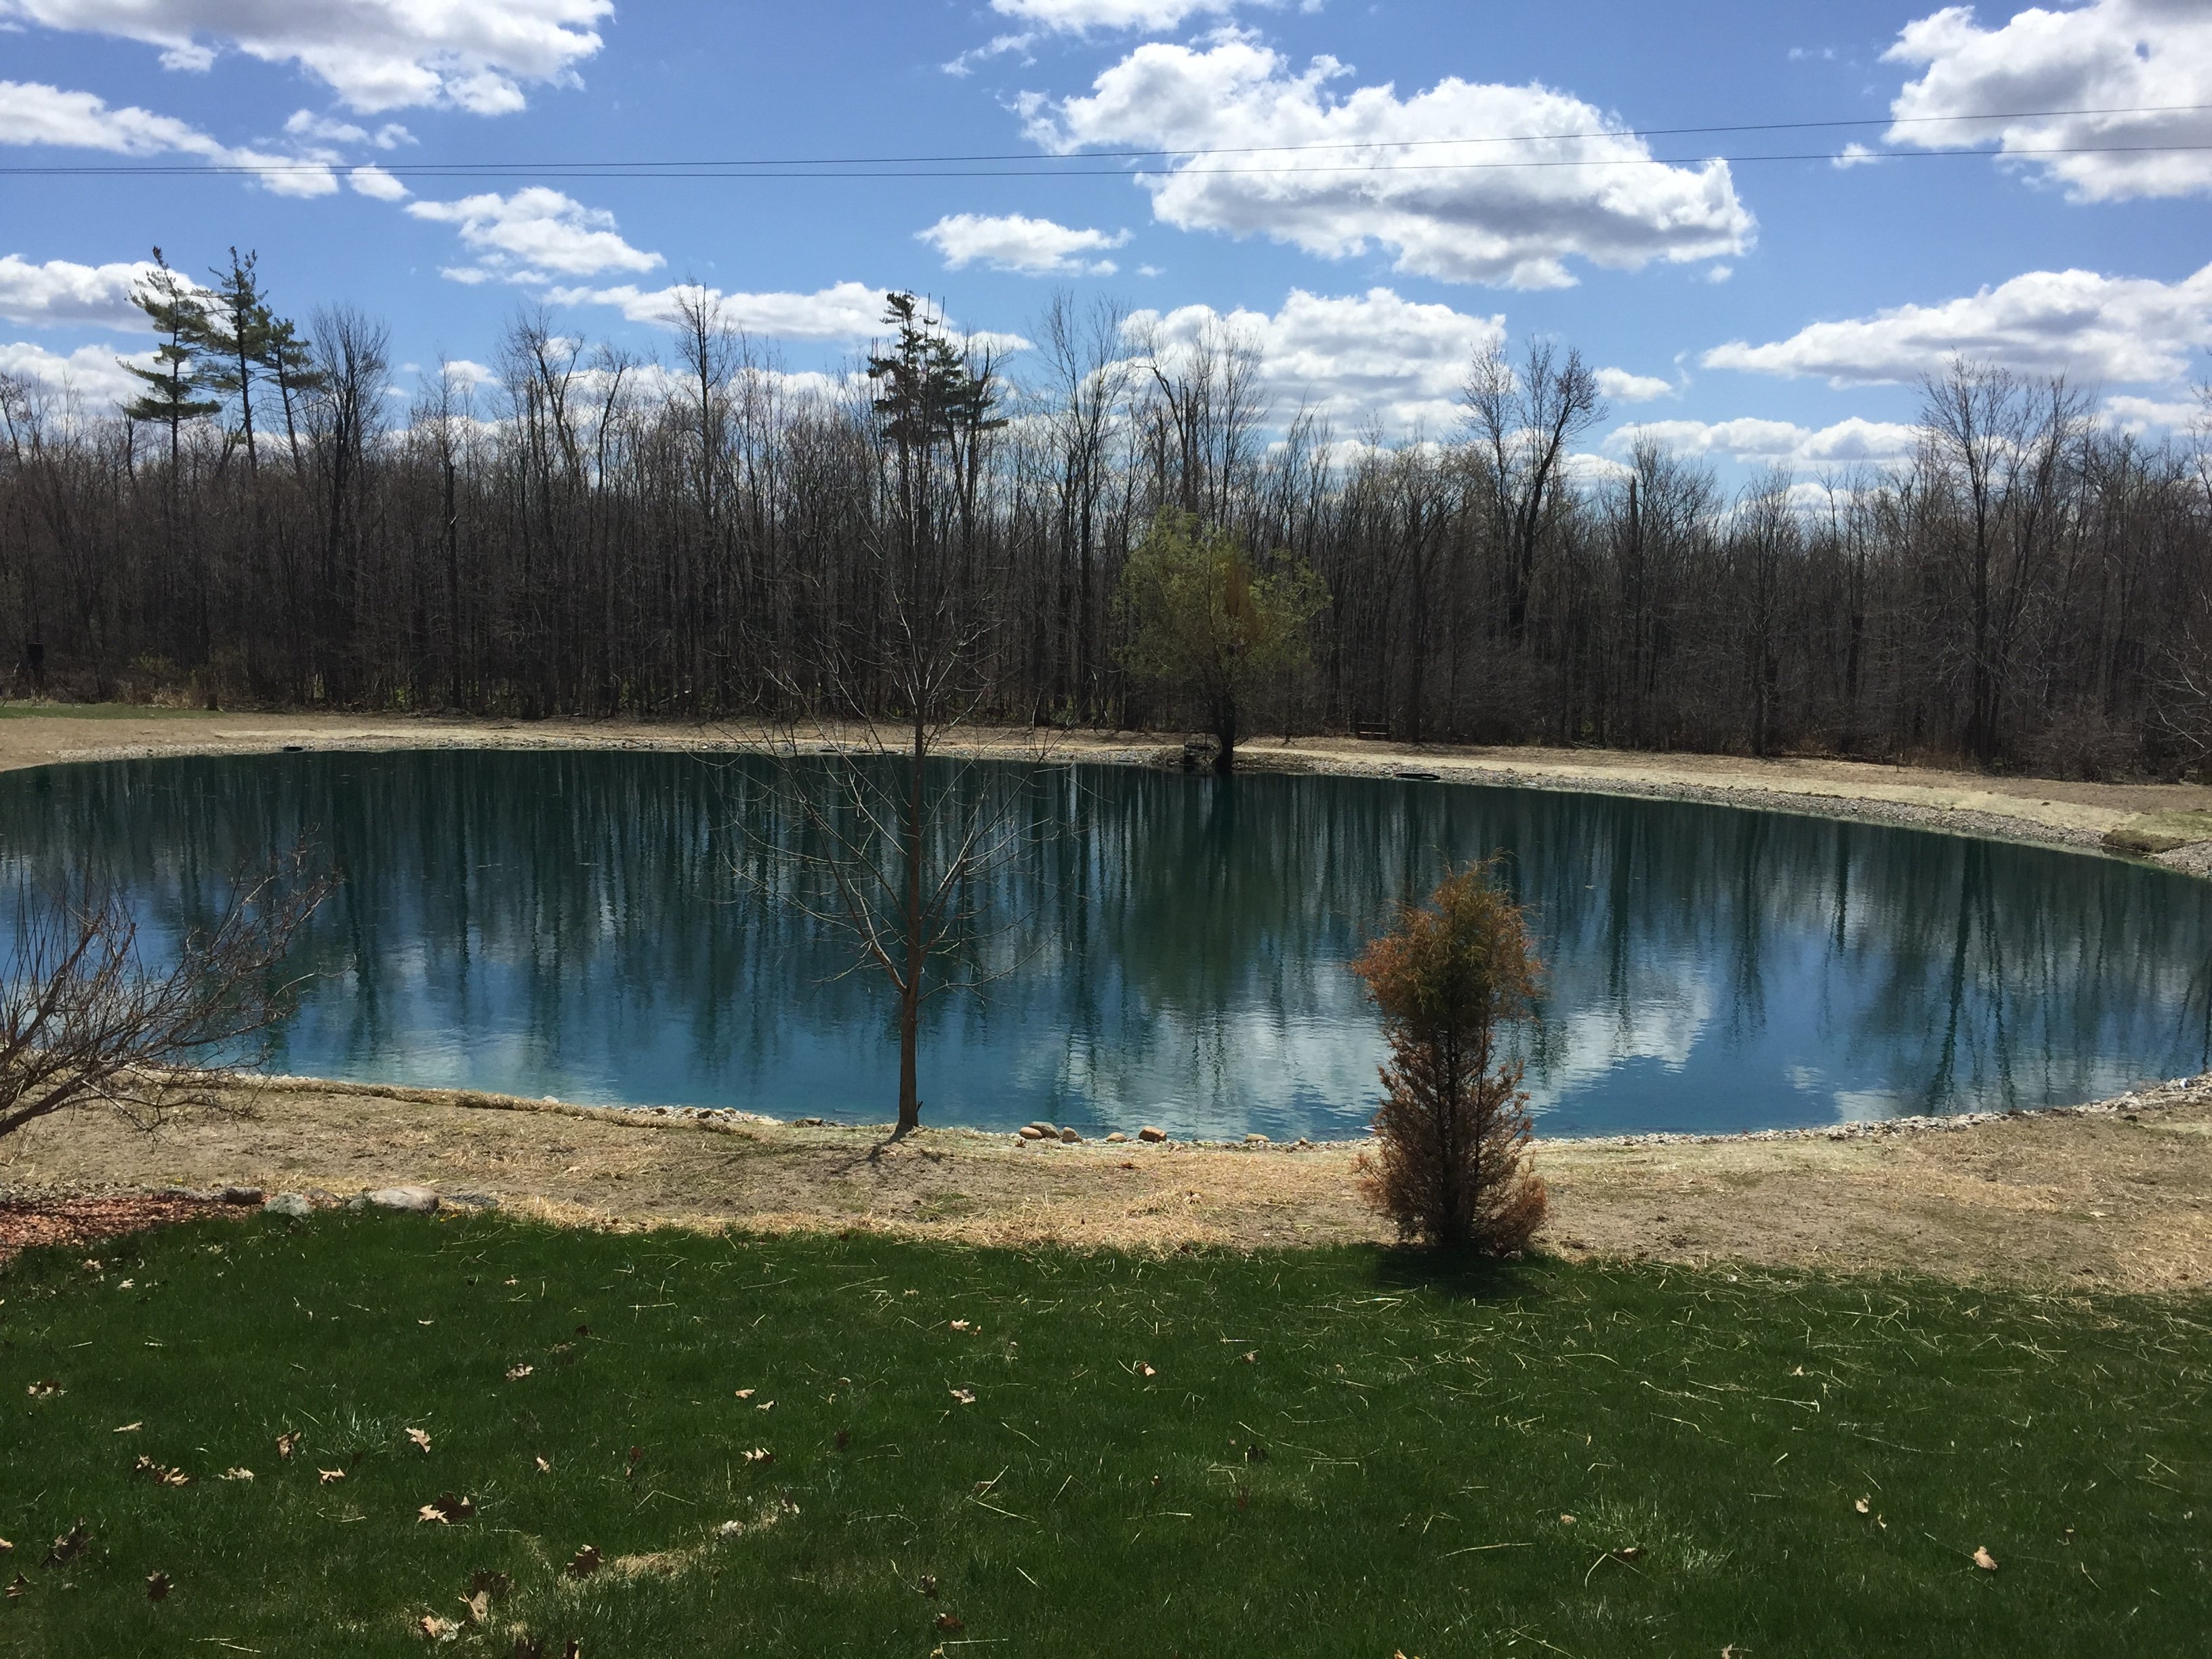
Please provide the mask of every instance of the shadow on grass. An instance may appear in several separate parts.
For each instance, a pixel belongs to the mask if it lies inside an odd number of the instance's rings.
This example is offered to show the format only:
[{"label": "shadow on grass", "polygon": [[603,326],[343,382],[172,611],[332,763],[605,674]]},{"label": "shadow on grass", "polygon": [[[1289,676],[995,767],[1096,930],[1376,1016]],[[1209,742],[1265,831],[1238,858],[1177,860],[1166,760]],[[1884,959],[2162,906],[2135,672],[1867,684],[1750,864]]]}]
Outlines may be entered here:
[{"label": "shadow on grass", "polygon": [[1381,1286],[1398,1290],[1419,1289],[1480,1301],[1501,1301],[1547,1293],[1552,1275],[1540,1258],[1505,1259],[1471,1250],[1396,1245],[1376,1247],[1374,1256],[1376,1282]]}]

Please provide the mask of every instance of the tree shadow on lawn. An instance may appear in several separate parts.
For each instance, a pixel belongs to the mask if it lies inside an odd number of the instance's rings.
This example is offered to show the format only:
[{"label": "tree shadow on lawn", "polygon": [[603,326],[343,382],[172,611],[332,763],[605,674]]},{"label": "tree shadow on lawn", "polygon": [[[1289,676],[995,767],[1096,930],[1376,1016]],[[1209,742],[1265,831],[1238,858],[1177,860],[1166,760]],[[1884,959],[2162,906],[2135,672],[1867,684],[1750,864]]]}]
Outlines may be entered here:
[{"label": "tree shadow on lawn", "polygon": [[1558,1263],[1540,1258],[1503,1258],[1467,1249],[1435,1249],[1405,1245],[1383,1245],[1374,1249],[1374,1271],[1377,1286],[1397,1290],[1422,1289],[1477,1301],[1499,1301],[1548,1294]]}]

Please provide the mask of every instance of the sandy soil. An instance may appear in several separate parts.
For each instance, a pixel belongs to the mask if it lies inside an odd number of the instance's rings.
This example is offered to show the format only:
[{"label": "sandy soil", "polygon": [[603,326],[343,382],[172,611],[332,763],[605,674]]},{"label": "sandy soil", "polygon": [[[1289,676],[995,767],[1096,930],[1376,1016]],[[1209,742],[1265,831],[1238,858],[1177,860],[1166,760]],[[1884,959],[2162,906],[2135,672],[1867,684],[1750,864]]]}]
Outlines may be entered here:
[{"label": "sandy soil", "polygon": [[[1239,751],[1248,767],[1376,775],[1423,769],[1448,781],[1518,784],[1715,802],[1851,817],[2092,849],[2136,827],[2159,830],[2160,841],[2184,842],[2160,858],[2198,874],[2212,871],[2212,786],[2072,783],[1830,759],[1753,760],[1735,757],[1559,749],[1413,745],[1313,738],[1257,742]],[[295,744],[312,749],[375,750],[464,747],[693,750],[736,747],[744,735],[726,727],[673,723],[484,720],[422,717],[21,709],[0,717],[0,770],[58,763],[188,754],[264,753]],[[1150,759],[1173,745],[1158,734],[1074,732],[1054,739],[1054,753],[1066,759],[1129,763]],[[1018,750],[1030,740],[1028,732],[978,730],[966,748]]]},{"label": "sandy soil", "polygon": [[[16,1139],[0,1170],[0,1197],[235,1185],[345,1196],[374,1187],[416,1183],[565,1223],[785,1230],[867,1227],[971,1243],[1130,1248],[1261,1248],[1380,1239],[1387,1235],[1356,1197],[1354,1146],[1024,1143],[1012,1135],[933,1129],[894,1145],[878,1130],[784,1125],[727,1113],[634,1113],[489,1097],[285,1080],[261,1089],[242,1113],[173,1123],[151,1138],[93,1114],[36,1126]],[[2212,1075],[2097,1107],[1982,1119],[1954,1127],[1873,1127],[1749,1136],[1538,1143],[1537,1163],[1554,1200],[1544,1245],[1560,1253],[1702,1263],[1727,1260],[1859,1271],[1910,1269],[1967,1282],[2168,1291],[2212,1288]]]},{"label": "sandy soil", "polygon": [[[1379,1238],[1383,1233],[1355,1197],[1352,1146],[1023,1146],[1005,1136],[937,1129],[892,1146],[878,1132],[617,1112],[471,1095],[289,1082],[262,1089],[245,1114],[174,1124],[151,1139],[93,1115],[35,1127],[0,1153],[0,1195],[244,1185],[343,1194],[413,1182],[449,1192],[481,1191],[528,1213],[601,1224],[735,1225],[757,1229],[880,1226],[972,1243],[1257,1247]],[[1554,1196],[1547,1246],[1560,1251],[1697,1262],[1728,1259],[1863,1270],[1910,1268],[1970,1280],[2165,1291],[2212,1285],[2212,1078],[2098,1107],[1926,1128],[1542,1144],[1539,1163]],[[1401,745],[1314,738],[1253,745],[1248,764],[1363,775],[1423,769],[1443,778],[1720,801],[2094,849],[2148,823],[2179,842],[2161,860],[2202,874],[2211,866],[2212,787],[2072,784],[1847,762]],[[696,749],[741,741],[727,730],[689,726],[296,715],[12,713],[0,721],[0,768],[175,754],[449,747]],[[1158,736],[1073,734],[1056,746],[1062,757],[1132,763],[1160,755]],[[1028,733],[977,732],[974,748],[1019,748]]]}]

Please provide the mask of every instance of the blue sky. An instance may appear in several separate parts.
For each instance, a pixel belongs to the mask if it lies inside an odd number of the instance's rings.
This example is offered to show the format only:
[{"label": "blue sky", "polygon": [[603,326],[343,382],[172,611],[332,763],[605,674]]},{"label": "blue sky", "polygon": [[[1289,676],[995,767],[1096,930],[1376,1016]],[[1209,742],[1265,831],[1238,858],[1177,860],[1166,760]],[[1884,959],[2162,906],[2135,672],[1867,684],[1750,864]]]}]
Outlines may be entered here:
[{"label": "blue sky", "polygon": [[[252,246],[281,309],[349,301],[390,322],[398,362],[486,362],[520,304],[548,303],[565,331],[664,355],[669,289],[702,283],[792,370],[836,370],[863,344],[884,287],[927,291],[963,326],[1021,337],[1055,286],[1118,299],[1173,341],[1220,313],[1261,344],[1279,406],[1312,402],[1343,432],[1446,428],[1468,356],[1496,331],[1557,335],[1607,371],[1611,417],[1589,447],[1618,456],[1639,426],[1732,465],[1777,459],[1807,475],[1896,453],[1917,402],[1911,380],[1954,349],[2094,387],[2110,418],[2160,434],[2184,423],[2212,359],[2212,8],[2200,0],[2104,0],[2036,11],[1879,3],[1486,3],[1482,0],[994,0],[689,5],[621,0],[0,0],[0,167],[166,166],[169,174],[0,175],[0,367],[109,392],[114,355],[146,347],[125,301],[133,266],[157,242],[189,272]],[[772,178],[426,176],[422,166],[977,155],[1030,177]],[[1101,149],[1182,151],[1137,180]],[[1635,137],[1641,131],[1818,121],[1859,125]],[[1715,160],[1846,149],[1855,161]],[[1574,165],[1473,168],[1452,163],[1508,157]]]}]

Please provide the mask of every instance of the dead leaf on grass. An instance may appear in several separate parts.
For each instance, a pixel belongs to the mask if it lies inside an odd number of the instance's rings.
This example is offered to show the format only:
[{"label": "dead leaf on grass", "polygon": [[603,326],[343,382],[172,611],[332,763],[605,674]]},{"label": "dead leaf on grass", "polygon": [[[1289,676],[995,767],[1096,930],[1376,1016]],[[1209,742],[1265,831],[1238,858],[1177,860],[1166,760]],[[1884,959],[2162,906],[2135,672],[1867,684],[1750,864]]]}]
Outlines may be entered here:
[{"label": "dead leaf on grass", "polygon": [[980,1328],[972,1324],[969,1321],[963,1319],[955,1319],[951,1321],[949,1328],[954,1333],[963,1334],[980,1334]]},{"label": "dead leaf on grass", "polygon": [[291,1459],[301,1440],[302,1431],[292,1431],[280,1434],[276,1438],[276,1446],[280,1459],[286,1460]]},{"label": "dead leaf on grass", "polygon": [[963,1388],[954,1388],[950,1389],[951,1395],[957,1402],[963,1405],[974,1404],[976,1397],[974,1390]]},{"label": "dead leaf on grass", "polygon": [[734,1393],[735,1398],[741,1401],[750,1400],[757,1391],[754,1389],[749,1388],[736,1389]]},{"label": "dead leaf on grass", "polygon": [[1977,1547],[1972,1554],[1972,1560],[1977,1568],[1985,1571],[1995,1572],[1998,1567],[1998,1563],[1985,1547]]},{"label": "dead leaf on grass", "polygon": [[535,1367],[527,1364],[518,1364],[507,1369],[505,1374],[506,1379],[510,1382],[520,1381],[533,1373]]},{"label": "dead leaf on grass", "polygon": [[549,1461],[542,1455],[536,1455],[534,1460],[538,1471],[542,1474],[550,1474],[552,1467]]},{"label": "dead leaf on grass", "polygon": [[320,1485],[328,1486],[345,1480],[345,1470],[342,1469],[319,1469],[319,1480]]},{"label": "dead leaf on grass", "polygon": [[487,1594],[480,1593],[461,1598],[465,1613],[465,1622],[472,1626],[481,1626],[488,1621],[490,1613],[490,1601]]},{"label": "dead leaf on grass", "polygon": [[42,1567],[49,1568],[64,1565],[83,1553],[89,1544],[92,1537],[86,1522],[81,1517],[67,1533],[57,1538],[41,1563]]},{"label": "dead leaf on grass", "polygon": [[143,1425],[143,1421],[135,1421],[131,1423],[118,1426],[112,1431],[115,1434],[119,1435],[135,1432],[142,1429]]},{"label": "dead leaf on grass", "polygon": [[131,1472],[135,1475],[149,1475],[159,1485],[179,1487],[191,1483],[191,1478],[179,1468],[160,1464],[149,1456],[142,1454],[134,1462]]},{"label": "dead leaf on grass", "polygon": [[423,1614],[417,1622],[416,1628],[425,1639],[441,1643],[453,1641],[458,1634],[459,1626],[453,1621],[442,1619],[432,1614]]},{"label": "dead leaf on grass", "polygon": [[756,1448],[741,1453],[741,1461],[748,1465],[764,1465],[774,1462],[775,1454],[772,1450],[763,1448]]},{"label": "dead leaf on grass", "polygon": [[1854,1501],[1853,1507],[1857,1513],[1863,1516],[1870,1514],[1871,1510],[1869,1497],[1863,1496]]},{"label": "dead leaf on grass", "polygon": [[963,1631],[966,1627],[964,1620],[950,1611],[939,1613],[933,1622],[934,1628],[939,1632],[950,1633]]},{"label": "dead leaf on grass", "polygon": [[1250,1364],[1256,1364],[1257,1357],[1257,1351],[1249,1351],[1240,1356],[1241,1363]]},{"label": "dead leaf on grass", "polygon": [[419,1507],[418,1522],[447,1524],[471,1518],[477,1511],[471,1497],[447,1492],[431,1502]]},{"label": "dead leaf on grass", "polygon": [[0,1538],[0,1556],[3,1556],[12,1553],[15,1547],[10,1540],[4,1538]]},{"label": "dead leaf on grass", "polygon": [[244,1467],[233,1467],[222,1472],[218,1479],[229,1482],[244,1481],[250,1482],[255,1479],[254,1472]]},{"label": "dead leaf on grass", "polygon": [[172,1590],[172,1583],[165,1572],[157,1571],[147,1575],[144,1586],[146,1595],[149,1601],[157,1603],[166,1599]]},{"label": "dead leaf on grass", "polygon": [[429,1453],[432,1443],[431,1437],[427,1431],[410,1426],[405,1431],[407,1438],[415,1444],[426,1455]]},{"label": "dead leaf on grass", "polygon": [[756,1403],[756,1411],[766,1412],[773,1409],[776,1401],[772,1400]]},{"label": "dead leaf on grass", "polygon": [[29,1588],[29,1581],[19,1571],[10,1581],[5,1592],[8,1600],[20,1599]]},{"label": "dead leaf on grass", "polygon": [[580,1580],[587,1578],[598,1571],[602,1562],[601,1553],[595,1546],[586,1545],[578,1550],[563,1569],[568,1577]]},{"label": "dead leaf on grass", "polygon": [[27,1392],[30,1397],[36,1399],[49,1399],[66,1392],[57,1379],[46,1378],[33,1382],[27,1386]]},{"label": "dead leaf on grass", "polygon": [[1147,1363],[1140,1363],[1138,1369],[1140,1375],[1144,1377],[1149,1379],[1156,1376],[1158,1373],[1153,1366]]}]

